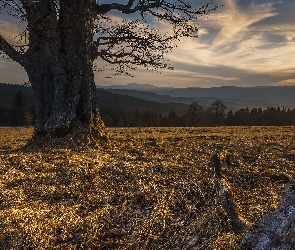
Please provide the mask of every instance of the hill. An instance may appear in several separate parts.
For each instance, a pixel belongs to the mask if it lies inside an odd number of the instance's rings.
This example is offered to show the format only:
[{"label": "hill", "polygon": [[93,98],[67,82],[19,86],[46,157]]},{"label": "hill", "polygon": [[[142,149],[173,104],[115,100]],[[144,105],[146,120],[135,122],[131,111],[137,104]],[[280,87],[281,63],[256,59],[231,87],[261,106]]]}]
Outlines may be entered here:
[{"label": "hill", "polygon": [[[176,113],[183,114],[189,105],[181,103],[158,102],[156,101],[144,99],[137,97],[117,93],[113,93],[108,90],[101,89],[97,89],[97,93],[99,105],[101,111],[113,109],[120,110],[146,111],[146,110],[162,113],[166,115],[171,111],[175,111]],[[10,84],[0,83],[0,107],[4,107],[11,106],[14,98],[17,91],[21,90],[26,98],[30,106],[34,106],[34,96],[32,88],[21,85],[16,85]]]},{"label": "hill", "polygon": [[[184,96],[187,97],[215,97],[219,99],[226,99],[237,100],[250,103],[253,102],[257,108],[257,104],[254,103],[261,102],[262,106],[265,102],[268,106],[283,106],[287,107],[294,108],[295,104],[294,96],[295,90],[295,86],[276,86],[254,87],[242,87],[226,86],[221,87],[207,88],[197,88],[175,89],[164,90],[162,89],[156,90],[156,93],[161,94],[168,94],[174,97]],[[265,106],[260,107],[265,109]],[[253,107],[251,105],[249,108]]]},{"label": "hill", "polygon": [[[269,107],[264,109],[250,108],[244,108],[250,106],[247,100],[239,100],[239,104],[242,108],[238,109],[237,103],[225,101],[228,110],[232,111],[222,113],[220,118],[208,108],[216,101],[216,98],[202,97],[202,102],[197,99],[190,97],[172,97],[168,95],[160,95],[152,92],[124,89],[97,89],[98,100],[101,116],[107,127],[164,127],[217,126],[227,125],[230,126],[249,125],[280,126],[295,125],[295,109],[286,109]],[[0,84],[0,126],[19,126],[29,124],[33,124],[34,118],[34,101],[32,88],[18,85]],[[17,91],[23,92],[30,106],[24,109],[12,109],[12,103]],[[193,106],[188,105],[195,101],[199,102],[198,109],[194,109]],[[261,107],[261,102],[257,101],[250,101],[256,107]],[[200,104],[204,107],[199,107]],[[18,118],[23,116],[23,119]]]},{"label": "hill", "polygon": [[159,102],[179,102],[189,104],[193,102],[197,102],[201,105],[208,106],[217,99],[222,100],[229,108],[234,110],[247,107],[251,108],[256,107],[260,107],[264,109],[268,107],[278,107],[295,108],[295,102],[294,96],[295,90],[295,86],[281,86],[251,87],[238,87],[230,86],[207,88],[158,88],[152,85],[130,84],[126,85],[116,85],[107,87],[103,87],[113,93],[123,94]]},{"label": "hill", "polygon": [[120,110],[146,111],[151,111],[165,114],[166,115],[170,113],[170,111],[174,111],[179,114],[184,114],[188,107],[189,106],[183,103],[165,102],[165,103],[137,97],[126,94],[113,93],[109,90],[97,89],[98,100],[100,109],[103,110],[113,109]]}]

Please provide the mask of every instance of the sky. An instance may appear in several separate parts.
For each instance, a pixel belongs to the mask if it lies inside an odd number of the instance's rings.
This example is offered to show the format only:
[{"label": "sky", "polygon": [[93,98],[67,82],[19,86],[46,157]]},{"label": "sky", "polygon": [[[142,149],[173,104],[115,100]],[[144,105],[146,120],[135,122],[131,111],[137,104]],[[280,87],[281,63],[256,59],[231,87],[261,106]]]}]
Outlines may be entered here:
[{"label": "sky", "polygon": [[[200,17],[197,21],[199,27],[198,38],[183,38],[176,48],[164,57],[175,70],[160,69],[157,73],[147,71],[143,67],[131,72],[132,76],[113,76],[111,70],[107,69],[103,72],[95,72],[95,83],[102,86],[127,84],[129,83],[150,84],[162,87],[205,87],[228,86],[238,86],[242,87],[263,86],[295,85],[295,0],[215,0],[212,4],[224,5],[207,17]],[[23,69],[16,63],[6,59],[0,59],[0,82],[15,83],[27,81],[27,76]],[[11,42],[13,37],[21,32],[21,28],[11,18],[1,14],[0,21],[0,34]],[[169,32],[170,27],[163,24],[160,28],[161,32]],[[121,13],[112,12],[119,19],[126,18]],[[200,5],[207,1],[201,0],[196,3]]]}]

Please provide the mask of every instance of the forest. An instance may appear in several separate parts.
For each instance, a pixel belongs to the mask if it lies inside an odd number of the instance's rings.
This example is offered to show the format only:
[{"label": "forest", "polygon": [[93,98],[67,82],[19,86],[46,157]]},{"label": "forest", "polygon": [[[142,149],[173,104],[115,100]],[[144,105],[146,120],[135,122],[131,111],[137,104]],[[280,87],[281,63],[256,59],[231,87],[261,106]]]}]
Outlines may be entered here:
[{"label": "forest", "polygon": [[[125,95],[115,94],[102,89],[98,89],[98,97],[101,116],[107,127],[190,127],[213,126],[288,126],[295,125],[295,109],[287,109],[283,107],[269,107],[265,110],[258,107],[249,109],[248,107],[233,111],[226,106],[222,101],[218,100],[214,101],[207,107],[198,104],[198,102],[194,102],[189,105],[178,103],[161,103],[142,99]],[[0,122],[0,126],[30,126],[34,125],[34,98],[31,88],[18,85],[15,86],[1,83]]]}]

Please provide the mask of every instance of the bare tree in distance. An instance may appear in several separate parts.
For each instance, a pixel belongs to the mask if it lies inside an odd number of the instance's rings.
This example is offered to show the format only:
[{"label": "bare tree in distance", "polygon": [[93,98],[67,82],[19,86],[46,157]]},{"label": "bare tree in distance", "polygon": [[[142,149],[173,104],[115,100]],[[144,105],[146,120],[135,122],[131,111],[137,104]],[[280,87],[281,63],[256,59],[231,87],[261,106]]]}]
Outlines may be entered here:
[{"label": "bare tree in distance", "polygon": [[218,126],[219,124],[219,126],[224,124],[225,116],[225,111],[227,107],[226,106],[221,100],[217,100],[213,102],[208,109],[208,111],[207,111],[212,120],[213,124],[213,125]]},{"label": "bare tree in distance", "polygon": [[[183,37],[194,37],[197,30],[195,20],[202,15],[206,15],[217,8],[209,3],[195,9],[188,3],[181,0],[174,1],[162,0],[129,0],[103,4],[98,1],[90,0],[2,0],[0,4],[0,11],[6,11],[11,15],[17,17],[27,25],[21,37],[27,43],[18,47],[13,46],[0,34],[0,50],[23,67],[27,74],[35,94],[36,104],[36,118],[34,132],[34,138],[47,134],[62,137],[74,131],[79,127],[86,128],[87,134],[101,136],[104,129],[104,124],[100,117],[97,100],[93,69],[95,59],[100,58],[110,64],[117,65],[115,74],[123,74],[140,65],[149,69],[170,68],[163,60],[163,56],[175,46],[175,42]],[[163,22],[172,26],[168,33],[163,34],[155,28]],[[113,22],[112,15],[117,12],[129,18],[119,23]]]}]

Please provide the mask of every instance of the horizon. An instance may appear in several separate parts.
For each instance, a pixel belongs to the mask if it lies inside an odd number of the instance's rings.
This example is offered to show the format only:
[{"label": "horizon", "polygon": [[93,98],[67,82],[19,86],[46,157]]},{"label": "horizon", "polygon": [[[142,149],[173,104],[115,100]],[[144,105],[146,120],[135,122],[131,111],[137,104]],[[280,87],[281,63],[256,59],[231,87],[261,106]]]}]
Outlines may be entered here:
[{"label": "horizon", "polygon": [[[159,69],[159,73],[150,72],[143,68],[131,71],[132,77],[122,75],[113,77],[111,67],[102,72],[94,72],[96,84],[106,86],[121,84],[127,84],[133,81],[142,84],[149,83],[158,87],[170,87],[179,88],[198,87],[205,88],[225,86],[250,87],[259,86],[295,86],[295,28],[294,23],[295,1],[288,0],[284,1],[264,0],[243,1],[239,0],[213,0],[211,6],[225,4],[207,17],[198,17],[198,38],[187,38],[177,43],[178,47],[165,56],[174,70]],[[14,84],[28,80],[26,73],[18,64],[8,59],[0,58],[0,81],[8,82]],[[12,38],[21,33],[20,22],[4,12],[0,16],[1,35],[16,46],[20,44]],[[116,12],[109,14],[119,22],[126,19],[135,17]],[[170,26],[160,23],[159,28],[160,32],[169,32]],[[103,68],[106,63],[96,59],[96,65]],[[201,0],[196,5],[201,6],[209,1]]]},{"label": "horizon", "polygon": [[[139,88],[143,86],[148,86],[158,88],[177,89],[182,89],[199,88],[203,89],[222,88],[275,88],[288,87],[286,88],[292,87],[290,88],[295,87],[295,85],[263,85],[243,86],[230,85],[210,86],[199,86],[201,87],[195,86],[196,87],[185,86],[179,85],[181,86],[168,86],[162,87],[147,83],[141,83],[129,82],[131,83],[121,84],[120,83],[109,85],[103,85],[95,83],[95,86],[100,88],[119,87],[135,86],[139,86]],[[16,85],[18,86],[31,87],[30,83],[26,82],[22,82],[14,83],[0,82],[0,84]],[[138,90],[136,89],[129,89],[132,90]]]},{"label": "horizon", "polygon": [[100,85],[96,84],[97,87],[114,87],[114,86],[118,87],[123,86],[121,87],[132,86],[149,86],[159,88],[172,88],[176,89],[181,88],[181,89],[196,88],[210,89],[211,88],[262,88],[273,87],[295,87],[295,85],[262,85],[244,86],[229,85],[213,86],[205,86],[197,87],[199,86],[193,87],[181,86],[169,86],[165,87],[157,86],[152,84],[146,83],[139,83],[131,82],[133,83],[120,84],[104,85]]}]

